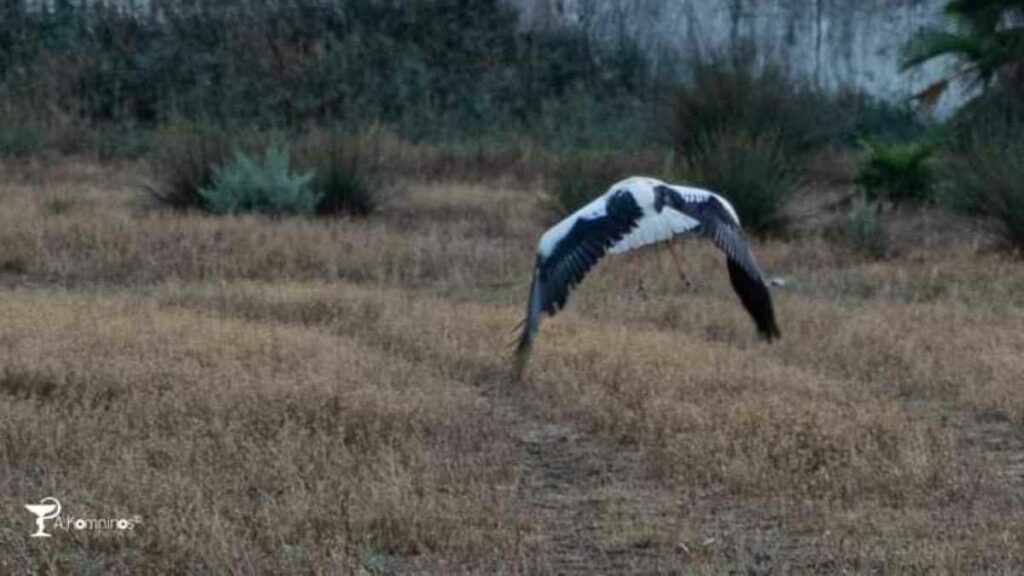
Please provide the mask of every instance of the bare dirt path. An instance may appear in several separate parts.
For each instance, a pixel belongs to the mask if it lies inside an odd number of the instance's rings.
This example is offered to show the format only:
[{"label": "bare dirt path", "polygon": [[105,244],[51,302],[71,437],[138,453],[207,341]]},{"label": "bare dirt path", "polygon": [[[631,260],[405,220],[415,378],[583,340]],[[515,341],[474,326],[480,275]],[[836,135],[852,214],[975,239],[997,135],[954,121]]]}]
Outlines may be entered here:
[{"label": "bare dirt path", "polygon": [[495,417],[522,448],[523,456],[519,493],[531,532],[528,538],[539,553],[527,561],[527,571],[558,574],[675,573],[682,568],[672,544],[664,538],[674,520],[669,510],[670,496],[644,476],[644,469],[637,447],[624,440],[588,434],[568,424],[548,420],[523,387],[511,385],[506,387],[493,386],[482,390]]}]

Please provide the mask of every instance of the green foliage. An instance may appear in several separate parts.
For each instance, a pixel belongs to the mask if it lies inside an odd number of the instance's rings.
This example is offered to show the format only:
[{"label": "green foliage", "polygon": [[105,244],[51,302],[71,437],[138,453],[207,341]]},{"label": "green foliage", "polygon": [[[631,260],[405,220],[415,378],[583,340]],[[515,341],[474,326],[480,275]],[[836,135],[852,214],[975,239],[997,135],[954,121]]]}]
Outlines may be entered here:
[{"label": "green foliage", "polygon": [[905,142],[924,137],[930,128],[912,108],[909,102],[891,103],[854,90],[842,90],[833,95],[822,95],[824,102],[818,106],[822,113],[819,121],[830,127],[831,143],[838,146],[857,147],[864,135],[870,135],[888,142]]},{"label": "green foliage", "polygon": [[211,186],[200,189],[199,193],[205,209],[216,214],[235,214],[245,212],[255,212],[274,215],[283,214],[310,215],[316,211],[318,198],[311,184],[315,176],[311,173],[296,176],[290,173],[288,153],[281,147],[273,146],[268,148],[262,160],[253,159],[242,152],[236,152],[233,161],[215,170]]},{"label": "green foliage", "polygon": [[908,143],[887,144],[870,137],[865,137],[862,141],[867,153],[859,168],[855,181],[864,193],[869,202],[886,201],[896,205],[906,202],[930,203],[935,200],[937,173],[933,154],[935,147],[933,140],[925,139]]},{"label": "green foliage", "polygon": [[946,128],[952,147],[961,149],[967,146],[977,130],[981,126],[999,129],[1006,126],[1016,126],[1024,123],[1024,86],[1000,85],[996,86],[968,102],[958,110],[948,122]]},{"label": "green foliage", "polygon": [[986,133],[995,141],[1011,140],[1024,132],[1024,89],[1002,84],[977,97],[963,106],[947,124],[946,129],[947,136],[943,144],[942,152],[946,169],[942,171],[946,182],[940,189],[942,203],[954,210],[971,215],[980,215],[984,213],[979,196],[973,186],[962,187],[962,174],[957,173],[963,163],[963,158],[976,155],[978,145],[987,142]]},{"label": "green foliage", "polygon": [[674,149],[685,156],[698,148],[707,135],[722,132],[744,133],[755,137],[768,136],[776,138],[787,154],[799,163],[807,153],[829,145],[854,146],[863,134],[876,134],[891,140],[908,140],[921,136],[927,127],[908,105],[888,103],[851,89],[827,93],[795,79],[782,67],[771,62],[760,63],[756,50],[749,46],[728,54],[696,62],[691,80],[673,91],[668,102],[666,122]]},{"label": "green foliage", "polygon": [[961,65],[952,78],[946,78],[934,84],[918,96],[928,104],[940,96],[954,77],[964,77],[976,84],[987,86],[997,77],[1004,76],[1019,85],[1024,78],[1020,67],[1024,60],[1024,3],[1019,0],[951,0],[946,4],[945,13],[957,24],[954,31],[932,29],[924,30],[903,47],[902,65],[905,70],[944,56],[955,56]]},{"label": "green foliage", "polygon": [[697,147],[697,152],[684,157],[683,178],[694,185],[714,191],[726,197],[734,206],[745,229],[757,234],[778,233],[784,229],[786,222],[784,206],[796,186],[794,165],[780,139],[769,135],[751,135],[743,133],[720,132],[705,137]]},{"label": "green foliage", "polygon": [[676,151],[685,167],[685,177],[730,198],[747,226],[758,233],[778,233],[784,228],[783,207],[794,186],[795,175],[811,152],[829,146],[853,144],[863,133],[876,132],[894,139],[906,139],[923,134],[924,126],[908,107],[887,104],[851,90],[828,94],[793,79],[785,69],[771,62],[761,63],[754,47],[746,47],[727,55],[697,62],[690,81],[674,90],[669,100],[667,125]]},{"label": "green foliage", "polygon": [[1003,123],[978,126],[965,140],[965,146],[951,155],[949,159],[950,194],[957,205],[970,207],[988,217],[995,223],[998,232],[1007,245],[1018,250],[1024,250],[1024,121],[1009,124]]},{"label": "green foliage", "polygon": [[865,195],[860,195],[855,201],[845,220],[842,231],[844,240],[856,251],[872,258],[884,258],[888,252],[888,239],[880,217],[880,205],[876,202],[872,202]]}]

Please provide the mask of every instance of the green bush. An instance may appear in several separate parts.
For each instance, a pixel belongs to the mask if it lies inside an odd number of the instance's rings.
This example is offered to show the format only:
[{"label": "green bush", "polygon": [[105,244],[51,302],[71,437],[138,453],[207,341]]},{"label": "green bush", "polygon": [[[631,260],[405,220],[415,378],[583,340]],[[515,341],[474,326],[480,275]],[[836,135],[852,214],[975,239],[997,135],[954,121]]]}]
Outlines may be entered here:
[{"label": "green bush", "polygon": [[888,144],[870,137],[865,137],[862,142],[868,154],[861,163],[855,181],[869,201],[881,201],[888,202],[895,206],[905,202],[920,203],[933,203],[936,196],[937,172],[934,157],[935,144],[933,140],[925,139],[907,143]]},{"label": "green bush", "polygon": [[970,206],[994,222],[998,233],[1009,247],[1024,251],[1024,123],[1007,124],[1001,123],[978,126],[964,141],[965,146],[951,155],[948,162],[950,182],[948,194],[954,197],[960,206]]},{"label": "green bush", "polygon": [[199,192],[205,209],[216,214],[233,214],[245,212],[255,212],[274,215],[283,214],[310,215],[316,211],[318,199],[312,185],[314,174],[294,175],[289,172],[289,155],[282,147],[270,146],[262,160],[253,159],[242,152],[236,152],[233,161],[215,170],[211,186],[202,188]]},{"label": "green bush", "polygon": [[881,221],[879,203],[870,201],[865,195],[860,195],[855,201],[850,211],[846,217],[842,231],[844,240],[856,251],[873,258],[881,258],[886,256],[888,252],[888,239]]},{"label": "green bush", "polygon": [[933,105],[954,81],[967,81],[969,86],[985,90],[995,84],[1024,86],[1024,3],[1019,0],[947,0],[944,11],[955,26],[930,27],[921,30],[904,45],[900,66],[905,70],[918,67],[939,58],[955,58],[957,65],[947,68],[951,71],[917,95],[917,99],[925,105]]},{"label": "green bush", "polygon": [[779,139],[769,135],[754,136],[742,133],[723,132],[707,136],[700,142],[696,153],[691,153],[683,159],[683,178],[695,185],[719,193],[728,199],[736,209],[744,228],[756,234],[781,233],[786,223],[784,208],[797,183],[793,163]]}]

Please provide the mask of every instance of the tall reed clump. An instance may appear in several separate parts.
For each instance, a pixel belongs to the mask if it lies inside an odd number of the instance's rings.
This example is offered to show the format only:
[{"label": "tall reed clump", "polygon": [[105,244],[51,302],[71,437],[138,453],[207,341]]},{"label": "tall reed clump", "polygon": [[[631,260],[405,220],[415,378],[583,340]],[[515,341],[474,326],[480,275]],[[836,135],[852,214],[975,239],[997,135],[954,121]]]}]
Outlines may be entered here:
[{"label": "tall reed clump", "polygon": [[379,208],[392,184],[384,169],[384,156],[390,152],[386,148],[394,144],[394,139],[377,128],[353,134],[335,131],[312,134],[299,142],[293,147],[297,166],[314,174],[311,186],[318,199],[315,210],[318,215],[325,216],[345,214],[355,216],[367,216]]},{"label": "tall reed clump", "polygon": [[759,64],[755,50],[748,48],[726,56],[719,56],[695,63],[690,81],[674,89],[669,102],[668,126],[675,151],[684,156],[705,146],[715,135],[727,133],[743,133],[755,139],[771,135],[786,155],[798,155],[812,151],[826,144],[832,136],[830,128],[821,121],[828,102],[819,92],[793,78],[784,68],[771,63]]},{"label": "tall reed clump", "polygon": [[946,125],[946,137],[940,150],[943,182],[938,195],[943,204],[959,212],[988,219],[1006,247],[1019,251],[1024,250],[1024,87],[1000,84],[992,87],[962,107]]},{"label": "tall reed clump", "polygon": [[567,216],[606,191],[609,186],[624,177],[617,167],[603,155],[594,153],[577,153],[561,158],[557,161],[548,185],[548,194],[547,205],[551,213],[558,218]]},{"label": "tall reed clump", "polygon": [[797,181],[798,168],[805,155],[829,142],[831,133],[821,120],[825,101],[818,92],[796,81],[782,68],[772,64],[760,65],[754,51],[747,49],[731,55],[700,62],[695,65],[690,81],[675,89],[669,101],[669,129],[675,153],[681,157],[682,178],[693,184],[711,189],[728,197],[735,206],[746,227],[760,234],[777,233],[785,227],[783,208]]},{"label": "tall reed clump", "polygon": [[642,154],[617,154],[598,152],[570,152],[557,157],[548,170],[546,177],[547,206],[549,214],[556,219],[560,219],[572,213],[607,191],[610,186],[632,175],[644,175],[653,176],[663,171],[663,167],[656,162],[657,158]]},{"label": "tall reed clump", "polygon": [[170,129],[159,135],[153,160],[156,176],[160,183],[149,190],[160,204],[177,209],[199,209],[205,205],[200,191],[213,185],[214,176],[218,168],[228,161],[237,145],[224,130],[211,127],[187,126]]},{"label": "tall reed clump", "polygon": [[1024,252],[1024,122],[1014,124],[981,125],[964,138],[965,146],[950,154],[948,161],[949,187],[948,194],[956,198],[955,203],[961,206],[966,206],[991,220],[998,235],[1009,248]]},{"label": "tall reed clump", "polygon": [[787,224],[783,207],[793,192],[797,181],[792,159],[787,153],[777,137],[767,134],[756,136],[741,131],[709,134],[700,146],[684,157],[683,172],[686,179],[702,187],[721,193],[733,204],[745,229],[758,234],[769,234],[783,230]]}]

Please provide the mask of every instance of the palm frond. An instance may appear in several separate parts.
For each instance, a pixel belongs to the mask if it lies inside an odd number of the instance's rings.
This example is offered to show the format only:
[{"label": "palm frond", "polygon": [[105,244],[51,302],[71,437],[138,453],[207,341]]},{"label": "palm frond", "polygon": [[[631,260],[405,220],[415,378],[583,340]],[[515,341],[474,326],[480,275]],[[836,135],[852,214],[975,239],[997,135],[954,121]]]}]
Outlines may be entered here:
[{"label": "palm frond", "polygon": [[930,29],[921,32],[908,43],[904,47],[901,57],[901,69],[906,70],[918,66],[938,57],[950,55],[955,55],[969,60],[973,60],[983,53],[983,39],[970,34],[949,32]]}]

